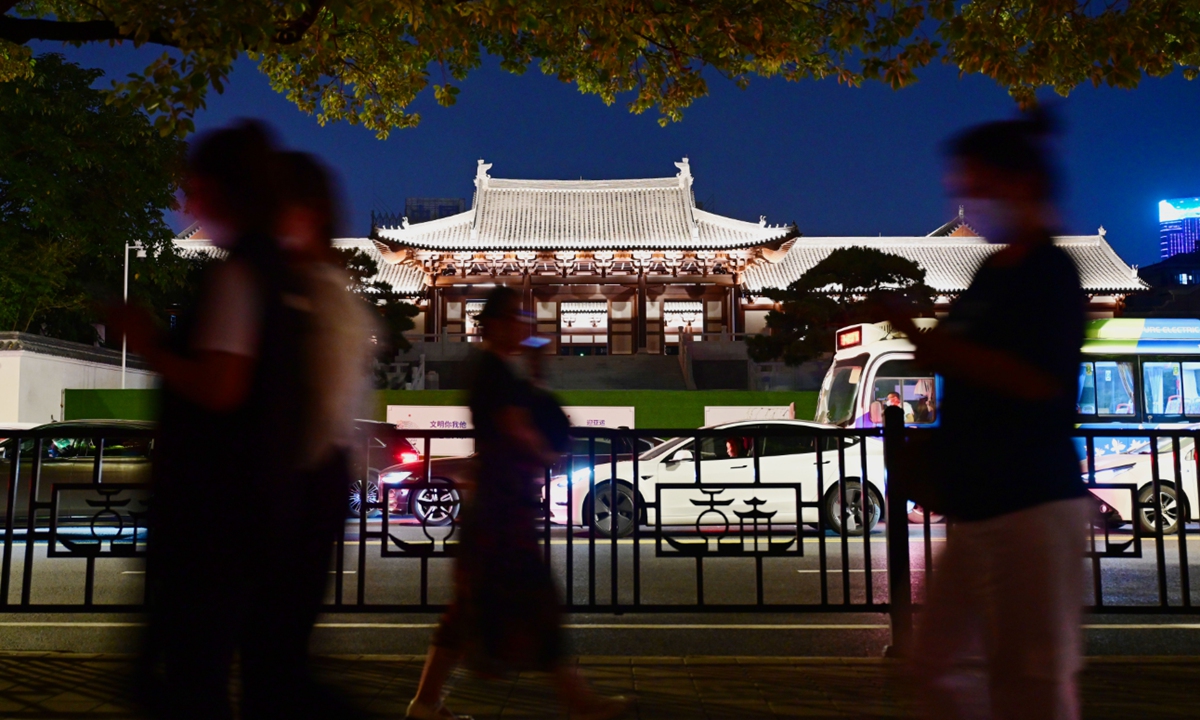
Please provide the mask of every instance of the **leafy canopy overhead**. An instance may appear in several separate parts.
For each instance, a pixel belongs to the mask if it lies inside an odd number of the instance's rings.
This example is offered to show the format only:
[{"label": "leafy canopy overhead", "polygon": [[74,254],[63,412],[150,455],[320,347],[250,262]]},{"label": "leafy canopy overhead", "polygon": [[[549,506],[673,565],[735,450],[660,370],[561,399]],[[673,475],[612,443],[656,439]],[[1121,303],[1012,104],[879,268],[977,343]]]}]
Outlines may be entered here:
[{"label": "leafy canopy overhead", "polygon": [[1025,106],[1033,102],[1035,89],[1047,86],[1064,95],[1084,82],[1132,89],[1144,75],[1165,76],[1178,68],[1191,80],[1200,70],[1200,4],[1192,0],[797,0],[469,0],[458,2],[416,2],[405,0],[0,0],[0,81],[29,75],[32,60],[25,45],[32,40],[162,46],[165,52],[141,73],[114,84],[110,97],[152,113],[161,133],[187,134],[210,88],[220,93],[236,59],[244,54],[256,60],[276,90],[324,123],[343,120],[365,126],[384,138],[391,129],[417,125],[420,116],[408,108],[430,84],[439,103],[453,105],[461,83],[487,53],[498,58],[505,69],[518,74],[533,66],[609,103],[628,92],[631,112],[658,109],[661,122],[680,119],[683,110],[707,92],[706,67],[744,87],[752,76],[782,76],[790,80],[830,78],[852,85],[878,79],[897,89],[915,82],[920,69],[937,60],[992,77]]},{"label": "leafy canopy overhead", "polygon": [[768,312],[766,320],[770,334],[748,337],[748,353],[755,361],[764,362],[782,359],[787,365],[797,365],[832,353],[837,329],[853,324],[876,322],[884,319],[891,313],[900,312],[916,316],[932,312],[935,292],[925,284],[925,272],[916,262],[871,248],[849,247],[835,250],[783,290],[765,290],[764,295],[780,304],[780,309]]},{"label": "leafy canopy overhead", "polygon": [[191,264],[174,253],[164,211],[175,206],[176,171],[182,159],[184,143],[173,136],[161,137],[144,114],[131,107],[106,104],[104,95],[91,87],[101,74],[50,55],[39,56],[34,74],[0,86],[0,330],[41,333],[91,343],[97,335],[91,324],[101,321],[101,303],[121,296],[125,242],[141,241],[149,253],[145,260],[130,252],[130,298],[164,309],[187,296]]}]

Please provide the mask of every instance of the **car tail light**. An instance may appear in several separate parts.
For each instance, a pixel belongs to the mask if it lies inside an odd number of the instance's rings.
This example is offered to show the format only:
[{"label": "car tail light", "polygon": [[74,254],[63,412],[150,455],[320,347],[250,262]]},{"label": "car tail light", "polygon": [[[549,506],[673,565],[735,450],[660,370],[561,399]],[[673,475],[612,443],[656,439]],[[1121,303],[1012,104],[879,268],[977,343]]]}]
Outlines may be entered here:
[{"label": "car tail light", "polygon": [[411,450],[404,450],[396,452],[396,459],[398,463],[405,464],[417,462],[421,459],[420,454]]}]

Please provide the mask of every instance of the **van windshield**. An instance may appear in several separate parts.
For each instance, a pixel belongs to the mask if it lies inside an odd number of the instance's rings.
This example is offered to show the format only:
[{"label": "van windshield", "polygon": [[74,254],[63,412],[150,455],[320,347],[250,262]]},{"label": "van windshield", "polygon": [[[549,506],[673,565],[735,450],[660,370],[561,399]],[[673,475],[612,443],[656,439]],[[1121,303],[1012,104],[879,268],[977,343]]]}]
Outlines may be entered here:
[{"label": "van windshield", "polygon": [[855,399],[864,368],[868,359],[866,354],[857,357],[836,362],[830,369],[822,384],[815,418],[817,422],[836,425],[847,425],[853,420]]}]

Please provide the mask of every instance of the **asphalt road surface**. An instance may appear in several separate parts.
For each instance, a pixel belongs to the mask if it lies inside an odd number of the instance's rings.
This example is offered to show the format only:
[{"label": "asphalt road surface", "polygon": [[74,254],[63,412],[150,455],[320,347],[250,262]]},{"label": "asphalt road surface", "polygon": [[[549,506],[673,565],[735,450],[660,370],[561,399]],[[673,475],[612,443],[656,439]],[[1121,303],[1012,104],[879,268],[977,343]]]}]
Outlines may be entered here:
[{"label": "asphalt road surface", "polygon": [[[866,544],[862,539],[809,534],[782,555],[761,560],[762,596],[765,604],[829,604],[829,611],[797,613],[729,613],[697,607],[697,561],[666,544],[660,553],[652,531],[645,531],[638,549],[637,593],[643,605],[659,606],[660,612],[605,612],[612,599],[614,557],[618,602],[631,605],[635,600],[634,541],[622,540],[595,539],[594,550],[588,534],[556,528],[551,537],[552,565],[572,609],[567,621],[574,652],[592,655],[799,655],[878,656],[890,640],[886,615],[860,611],[869,591],[877,603],[886,601],[886,545],[881,527]],[[313,642],[316,652],[402,654],[422,652],[437,619],[434,612],[386,613],[368,610],[373,605],[415,605],[421,602],[421,560],[413,557],[384,557],[381,541],[373,537],[359,544],[357,521],[348,523],[341,578],[344,603],[358,603],[360,584],[366,612],[332,612],[322,618]],[[134,649],[141,618],[135,615],[0,612],[0,649],[120,652]],[[1088,617],[1088,649],[1091,654],[1200,654],[1200,616],[1096,613]],[[1138,558],[1106,558],[1100,561],[1104,604],[1153,607],[1159,598],[1157,545],[1146,541]],[[79,558],[47,557],[45,543],[35,545],[30,598],[32,603],[77,605],[83,601],[87,562]],[[724,556],[703,560],[703,591],[706,605],[756,603],[759,571],[755,557]],[[145,586],[141,560],[106,557],[95,562],[95,603],[138,603]],[[426,602],[436,604],[449,600],[451,559],[437,556],[426,561]],[[1178,539],[1169,536],[1162,553],[1169,604],[1183,605]],[[914,600],[920,602],[925,584],[926,545],[920,526],[909,531]],[[420,527],[391,526],[387,551],[418,551],[428,540]],[[21,541],[14,545],[11,603],[20,599],[25,547]],[[1187,541],[1188,568],[1193,572],[1200,557],[1199,537]],[[716,551],[717,534],[681,534],[682,542],[705,542]],[[941,526],[934,526],[928,549],[934,558],[945,540]],[[1117,549],[1131,538],[1115,534],[1109,543]],[[1200,607],[1200,591],[1190,582],[1190,600]],[[568,546],[572,560],[571,583],[567,583]],[[1092,602],[1092,577],[1084,601]],[[680,606],[680,612],[664,612],[670,604]]]}]

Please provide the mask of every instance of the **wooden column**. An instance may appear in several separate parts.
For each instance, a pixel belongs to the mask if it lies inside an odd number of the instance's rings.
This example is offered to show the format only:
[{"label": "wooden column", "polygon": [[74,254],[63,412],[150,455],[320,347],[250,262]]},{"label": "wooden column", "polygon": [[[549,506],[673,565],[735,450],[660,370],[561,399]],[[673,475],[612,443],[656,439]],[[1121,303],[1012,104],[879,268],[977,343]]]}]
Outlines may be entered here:
[{"label": "wooden column", "polygon": [[738,287],[735,285],[729,288],[727,295],[727,313],[728,317],[727,322],[727,327],[731,341],[738,330],[738,312],[737,293]]},{"label": "wooden column", "polygon": [[636,314],[636,347],[635,352],[643,353],[647,351],[647,293],[646,278],[643,272],[638,279]]},{"label": "wooden column", "polygon": [[[443,312],[441,290],[436,284],[437,278],[435,274],[434,279],[434,284],[431,288],[431,292],[430,309],[429,314],[432,318],[427,320],[427,332],[435,337],[435,341],[440,341],[443,330]],[[432,322],[432,327],[430,328],[430,322]]]}]

